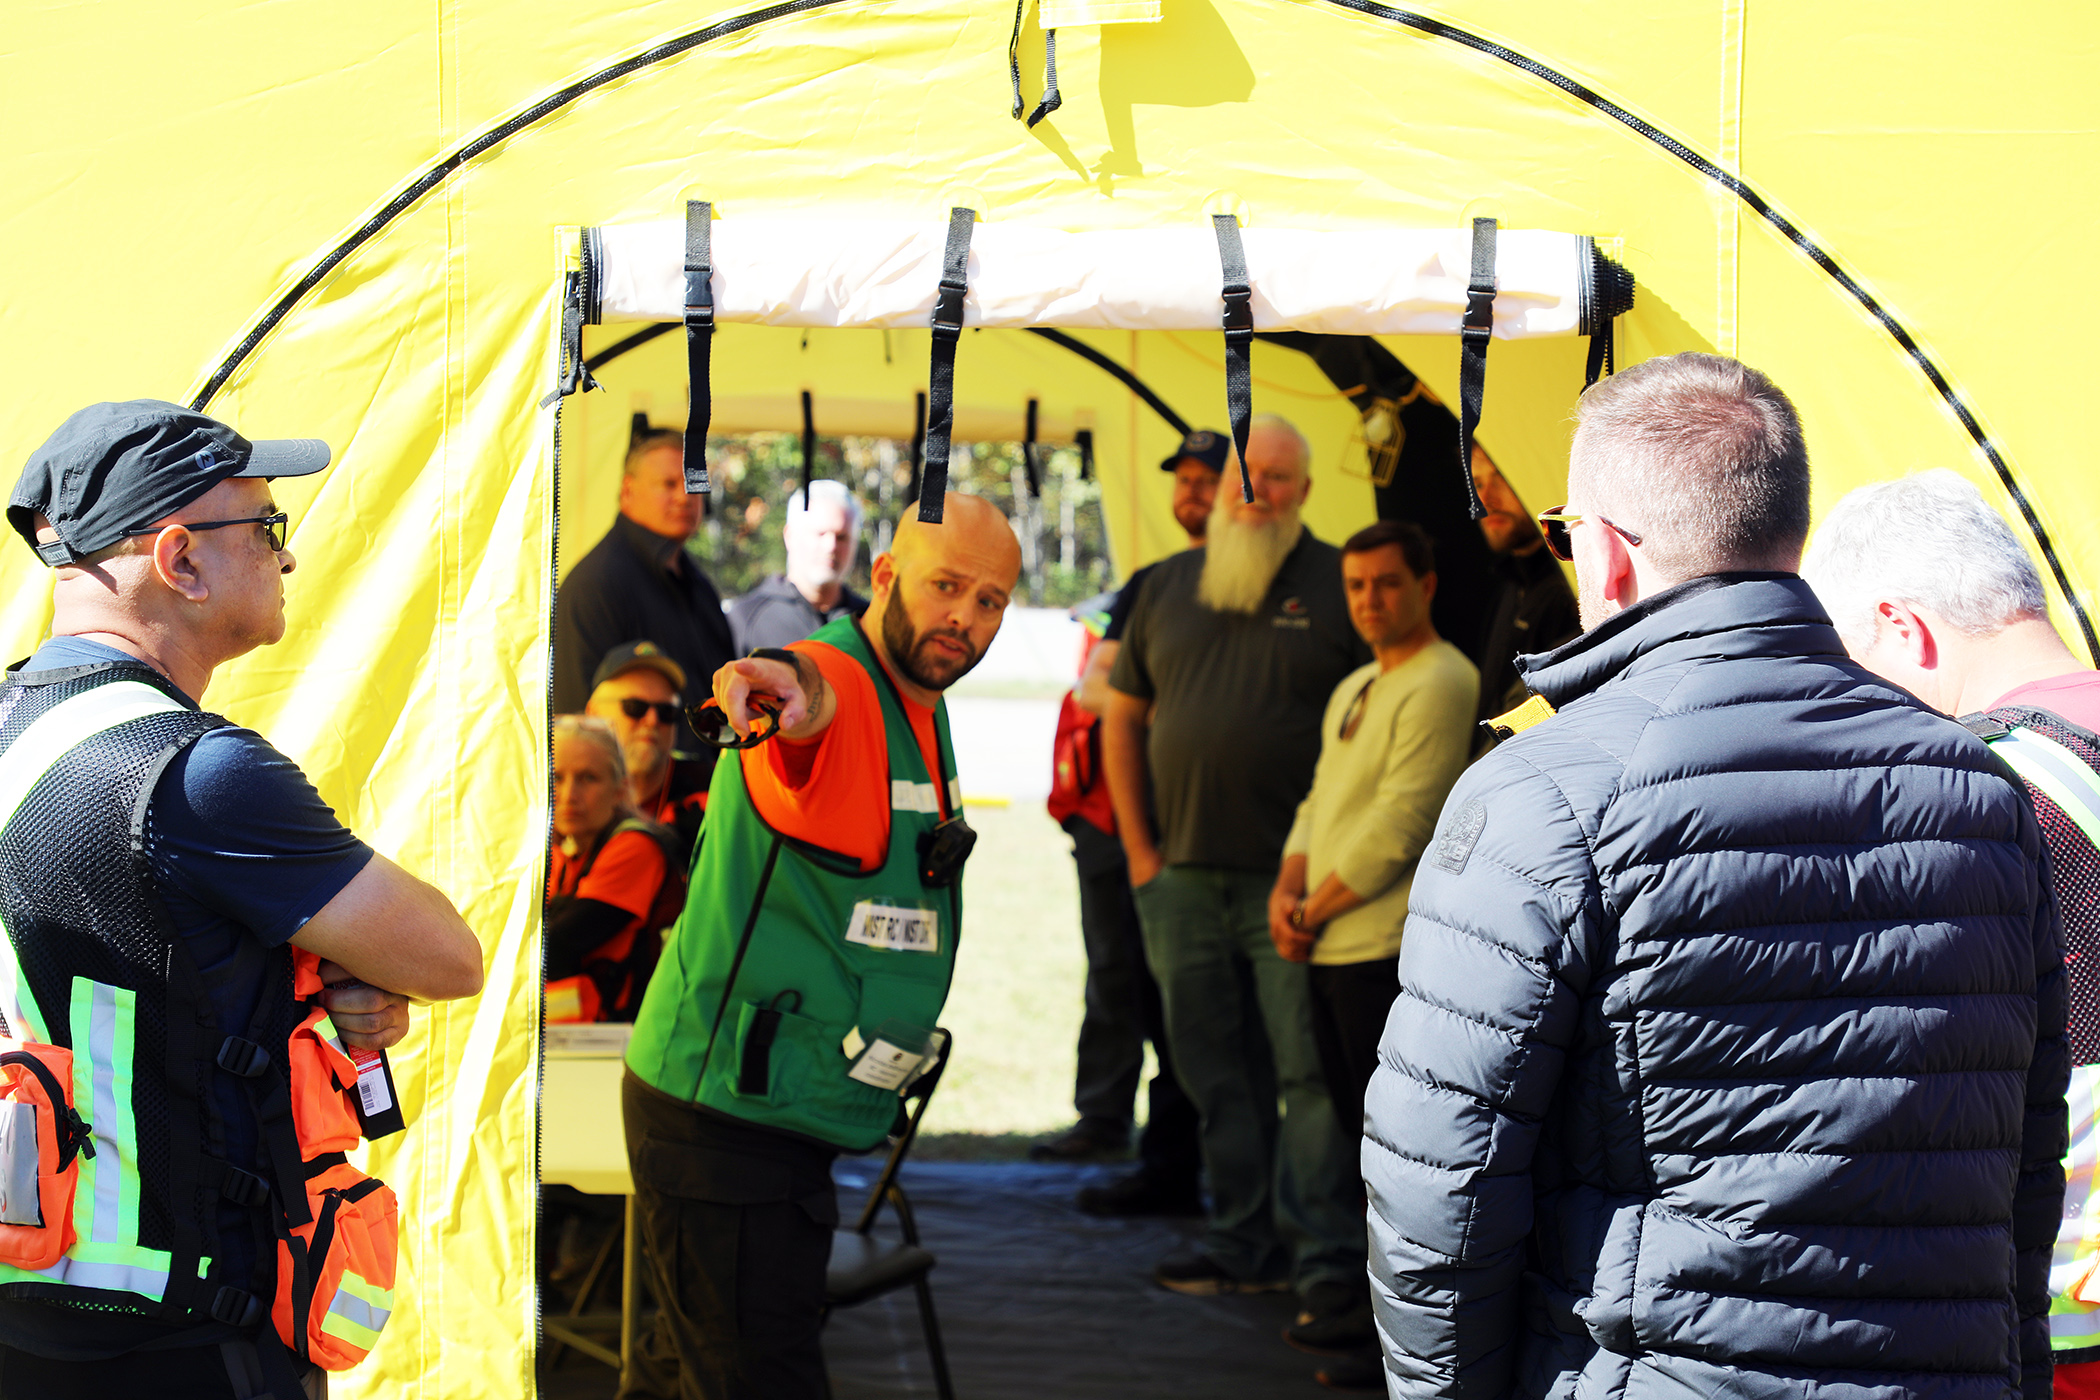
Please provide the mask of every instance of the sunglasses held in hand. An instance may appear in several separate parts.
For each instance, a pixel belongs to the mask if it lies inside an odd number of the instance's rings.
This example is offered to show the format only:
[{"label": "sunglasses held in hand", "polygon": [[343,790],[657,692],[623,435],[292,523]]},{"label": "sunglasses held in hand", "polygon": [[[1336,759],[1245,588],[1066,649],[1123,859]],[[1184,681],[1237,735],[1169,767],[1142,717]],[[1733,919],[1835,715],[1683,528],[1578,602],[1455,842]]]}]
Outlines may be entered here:
[{"label": "sunglasses held in hand", "polygon": [[734,750],[752,748],[778,735],[780,728],[781,705],[770,697],[752,695],[749,703],[761,721],[770,720],[770,727],[754,721],[749,735],[738,736],[727,715],[713,699],[686,709],[686,717],[700,741],[718,750]]}]

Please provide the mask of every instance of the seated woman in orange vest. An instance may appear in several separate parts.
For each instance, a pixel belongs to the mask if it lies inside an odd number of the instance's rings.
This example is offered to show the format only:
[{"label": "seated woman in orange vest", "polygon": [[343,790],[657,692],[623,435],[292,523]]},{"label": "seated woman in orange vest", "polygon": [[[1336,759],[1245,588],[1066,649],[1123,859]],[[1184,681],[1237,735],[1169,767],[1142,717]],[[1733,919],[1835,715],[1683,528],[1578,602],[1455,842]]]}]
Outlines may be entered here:
[{"label": "seated woman in orange vest", "polygon": [[685,877],[671,858],[677,839],[674,832],[638,815],[631,801],[621,747],[602,719],[560,715],[554,733],[555,798],[545,917],[547,1022],[632,1021],[661,946],[662,931],[678,918],[685,897]]}]

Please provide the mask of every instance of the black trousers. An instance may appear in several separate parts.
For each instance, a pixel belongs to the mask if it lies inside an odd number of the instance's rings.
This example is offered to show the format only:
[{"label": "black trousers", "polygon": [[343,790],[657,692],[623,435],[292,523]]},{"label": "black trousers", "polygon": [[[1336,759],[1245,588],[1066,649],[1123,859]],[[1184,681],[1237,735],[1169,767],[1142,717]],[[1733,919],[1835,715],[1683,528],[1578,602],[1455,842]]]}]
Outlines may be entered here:
[{"label": "black trousers", "polygon": [[1148,1174],[1165,1183],[1195,1186],[1201,1167],[1198,1113],[1174,1074],[1166,1040],[1160,991],[1146,960],[1138,917],[1124,865],[1079,875],[1082,932],[1088,959],[1083,1018],[1078,1043],[1075,1106],[1081,1117],[1130,1122],[1147,1040],[1153,1045],[1159,1068],[1150,1084],[1148,1120],[1138,1142],[1139,1157]]},{"label": "black trousers", "polygon": [[[102,1360],[57,1360],[0,1344],[0,1396],[7,1400],[112,1400],[116,1397],[151,1397],[155,1400],[232,1400],[236,1393],[222,1349],[217,1345],[132,1352]],[[326,1372],[293,1361],[294,1369],[303,1374],[306,1397],[326,1395]]]},{"label": "black trousers", "polygon": [[1352,1141],[1361,1137],[1366,1089],[1377,1064],[1378,1045],[1392,1004],[1398,994],[1396,957],[1352,964],[1309,964],[1313,1036],[1338,1123]]},{"label": "black trousers", "polygon": [[839,1211],[830,1171],[837,1151],[704,1113],[647,1085],[629,1071],[623,1080],[623,1113],[645,1268],[659,1308],[654,1329],[643,1337],[621,1380],[620,1400],[822,1400],[829,1394],[820,1340],[825,1306],[825,1276]]}]

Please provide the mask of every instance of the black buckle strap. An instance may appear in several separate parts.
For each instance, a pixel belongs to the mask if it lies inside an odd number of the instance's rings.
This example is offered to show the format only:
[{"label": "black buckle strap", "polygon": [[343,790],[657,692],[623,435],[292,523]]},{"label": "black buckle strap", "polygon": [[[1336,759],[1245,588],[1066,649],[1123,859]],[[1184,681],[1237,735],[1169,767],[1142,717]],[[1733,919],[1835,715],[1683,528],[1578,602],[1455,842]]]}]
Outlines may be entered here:
[{"label": "black buckle strap", "polygon": [[1231,431],[1239,460],[1243,501],[1252,502],[1251,476],[1245,460],[1251,428],[1251,348],[1254,330],[1249,281],[1238,221],[1233,214],[1217,214],[1212,217],[1223,276],[1223,285],[1226,394]]},{"label": "black buckle strap", "polygon": [[223,1285],[217,1291],[209,1308],[209,1314],[217,1321],[242,1329],[252,1328],[262,1321],[265,1314],[264,1304],[258,1296],[245,1290]]},{"label": "black buckle strap", "polygon": [[958,207],[951,211],[942,275],[932,318],[932,345],[924,457],[917,518],[923,523],[941,524],[943,517],[953,416],[953,378],[956,349],[964,323],[968,254],[976,217],[975,210]]},{"label": "black buckle strap", "polygon": [[710,488],[706,457],[706,439],[711,416],[711,341],[716,327],[711,286],[711,202],[695,200],[687,203],[685,250],[685,298],[683,313],[688,356],[690,408],[685,437],[684,467],[685,487],[688,494],[707,494]]},{"label": "black buckle strap", "polygon": [[238,1036],[227,1036],[214,1059],[219,1067],[241,1078],[252,1079],[262,1074],[271,1064],[271,1056],[267,1050],[253,1042]]},{"label": "black buckle strap", "polygon": [[[1057,84],[1055,29],[1045,30],[1045,72],[1043,93],[1038,105],[1026,117],[1025,126],[1030,129],[1063,105]],[[1024,105],[1020,84],[1019,47],[1027,0],[1017,0],[1015,18],[1008,51],[1012,98],[1010,115],[1015,119],[1023,119]]]},{"label": "black buckle strap", "polygon": [[802,431],[801,441],[802,457],[802,499],[805,512],[811,507],[810,489],[815,475],[814,468],[818,440],[813,420],[813,396],[810,390],[805,389],[801,391]]},{"label": "black buckle strap", "polygon": [[247,1206],[270,1195],[270,1185],[265,1178],[237,1167],[221,1159],[207,1157],[202,1159],[200,1175],[206,1186],[217,1190],[223,1198],[237,1205]]},{"label": "black buckle strap", "polygon": [[1466,309],[1461,330],[1460,401],[1460,463],[1466,484],[1471,519],[1479,520],[1488,513],[1477,492],[1472,469],[1472,440],[1479,420],[1484,394],[1486,356],[1493,329],[1493,308],[1496,292],[1496,252],[1497,220],[1477,217],[1473,222],[1470,277]]}]

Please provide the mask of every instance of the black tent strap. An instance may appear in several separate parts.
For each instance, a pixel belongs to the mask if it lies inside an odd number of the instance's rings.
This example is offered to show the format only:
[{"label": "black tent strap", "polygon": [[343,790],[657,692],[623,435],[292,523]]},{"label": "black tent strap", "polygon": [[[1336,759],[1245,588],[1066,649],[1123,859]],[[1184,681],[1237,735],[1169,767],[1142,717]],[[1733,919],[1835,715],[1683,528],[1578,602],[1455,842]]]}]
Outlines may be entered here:
[{"label": "black tent strap", "polygon": [[808,509],[811,500],[810,490],[815,474],[815,459],[817,447],[817,435],[813,420],[813,396],[810,390],[804,389],[801,394],[802,430],[801,444],[802,452],[802,497],[804,509]]},{"label": "black tent strap", "polygon": [[1092,429],[1080,428],[1074,432],[1074,442],[1080,454],[1079,476],[1081,481],[1090,481],[1093,477],[1094,455],[1094,434]]},{"label": "black tent strap", "polygon": [[1483,402],[1487,352],[1493,329],[1493,310],[1496,288],[1496,251],[1497,221],[1491,218],[1476,218],[1473,222],[1471,265],[1467,305],[1461,330],[1459,464],[1465,478],[1471,519],[1480,520],[1487,512],[1479,496],[1472,472],[1472,442]]},{"label": "black tent strap", "polygon": [[1252,502],[1251,476],[1246,461],[1252,414],[1251,347],[1253,336],[1251,292],[1237,217],[1231,214],[1217,214],[1213,218],[1223,277],[1223,324],[1225,343],[1224,361],[1228,415],[1239,462],[1243,501]]},{"label": "black tent strap", "polygon": [[1044,89],[1039,103],[1027,117],[1025,124],[1027,128],[1031,129],[1062,106],[1062,99],[1058,90],[1056,70],[1056,30],[1045,30],[1045,66]]},{"label": "black tent strap", "polygon": [[952,209],[943,268],[931,321],[932,341],[923,475],[917,516],[922,523],[940,523],[943,518],[953,414],[953,379],[956,348],[963,327],[968,254],[976,217],[975,210],[959,207]]},{"label": "black tent strap", "polygon": [[685,488],[688,494],[705,494],[710,490],[706,461],[706,442],[711,413],[710,352],[715,326],[711,282],[711,202],[694,200],[687,203],[685,249],[685,294],[683,321],[686,332],[690,404],[684,451]]},{"label": "black tent strap", "polygon": [[1026,402],[1023,448],[1023,462],[1029,490],[1032,497],[1040,499],[1042,492],[1038,453],[1039,399],[1031,397]]},{"label": "black tent strap", "polygon": [[[1045,72],[1042,96],[1037,105],[1026,117],[1025,126],[1031,129],[1062,106],[1056,75],[1056,42],[1055,29],[1045,30]],[[1008,50],[1011,90],[1011,117],[1021,120],[1025,109],[1021,88],[1019,49],[1027,0],[1017,0],[1015,17]]]},{"label": "black tent strap", "polygon": [[907,501],[915,501],[920,493],[924,459],[924,450],[927,421],[927,395],[922,392],[915,395],[914,427],[910,445],[910,480]]}]

